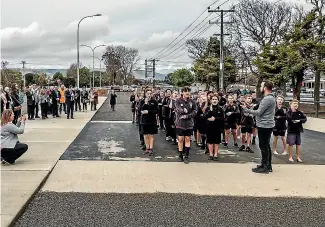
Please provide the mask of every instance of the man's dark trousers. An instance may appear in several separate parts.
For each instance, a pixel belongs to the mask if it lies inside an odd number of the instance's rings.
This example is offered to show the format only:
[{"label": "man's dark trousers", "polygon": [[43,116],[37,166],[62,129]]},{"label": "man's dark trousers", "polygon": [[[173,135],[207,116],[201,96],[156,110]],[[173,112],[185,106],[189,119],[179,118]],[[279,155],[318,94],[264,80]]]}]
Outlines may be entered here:
[{"label": "man's dark trousers", "polygon": [[272,134],[273,128],[262,128],[258,127],[258,131],[259,147],[261,151],[262,159],[261,163],[263,167],[268,168],[272,167],[271,166],[272,158],[272,153],[270,143],[271,136]]}]

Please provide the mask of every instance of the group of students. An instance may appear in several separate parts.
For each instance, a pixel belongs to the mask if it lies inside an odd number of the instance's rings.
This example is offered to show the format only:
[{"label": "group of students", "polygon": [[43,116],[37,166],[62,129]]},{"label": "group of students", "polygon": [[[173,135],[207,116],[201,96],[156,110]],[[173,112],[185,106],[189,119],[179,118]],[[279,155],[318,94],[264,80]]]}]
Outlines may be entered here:
[{"label": "group of students", "polygon": [[[190,88],[184,87],[180,93],[176,90],[170,90],[162,91],[149,88],[142,88],[140,92],[137,92],[130,97],[133,122],[136,122],[139,128],[140,141],[144,151],[144,154],[153,155],[154,139],[154,135],[158,133],[158,129],[166,131],[166,141],[172,141],[178,145],[179,161],[189,163],[189,153],[191,145],[191,137],[194,136],[194,142],[209,155],[208,159],[217,161],[219,156],[219,143],[228,148],[230,134],[232,135],[234,146],[240,151],[245,151],[251,153],[255,153],[250,146],[256,143],[257,130],[256,121],[254,114],[258,112],[259,104],[254,93],[250,93],[245,95],[227,94],[226,96],[223,92],[201,91],[191,95]],[[289,108],[284,107],[284,99],[281,95],[276,98],[276,107],[273,113],[273,121],[275,122],[273,130],[274,139],[273,146],[273,153],[278,154],[276,149],[278,137],[281,137],[284,147],[284,151],[283,155],[288,155],[286,147],[288,143],[289,161],[293,162],[293,146],[296,145],[297,161],[302,162],[300,155],[301,138],[300,134],[303,130],[302,124],[306,122],[306,117],[298,108],[299,102],[295,99],[291,101]],[[287,130],[287,138],[284,137]],[[241,143],[239,147],[238,143],[239,139]]]}]

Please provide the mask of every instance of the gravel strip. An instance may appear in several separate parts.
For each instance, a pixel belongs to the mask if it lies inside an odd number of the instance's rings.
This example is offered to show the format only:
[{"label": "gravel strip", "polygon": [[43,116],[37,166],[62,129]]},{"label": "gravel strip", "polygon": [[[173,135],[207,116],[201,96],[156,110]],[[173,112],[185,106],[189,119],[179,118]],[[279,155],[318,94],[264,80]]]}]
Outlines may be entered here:
[{"label": "gravel strip", "polygon": [[264,227],[284,227],[289,226],[302,227],[317,227],[324,226],[325,220],[325,199],[281,198],[228,197],[226,196],[200,196],[188,194],[169,194],[165,193],[145,194],[108,194],[43,192],[38,194],[18,221],[14,226],[39,227],[52,227],[107,226],[193,226],[250,227],[255,226]]}]

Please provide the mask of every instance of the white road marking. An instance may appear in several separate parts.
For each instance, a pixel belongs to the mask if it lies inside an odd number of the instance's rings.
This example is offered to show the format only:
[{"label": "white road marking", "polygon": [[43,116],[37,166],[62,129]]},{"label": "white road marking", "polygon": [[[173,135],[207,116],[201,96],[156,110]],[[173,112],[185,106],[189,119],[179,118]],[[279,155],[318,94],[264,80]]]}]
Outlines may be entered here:
[{"label": "white road marking", "polygon": [[90,123],[111,123],[109,124],[114,123],[132,123],[132,121],[90,121]]}]

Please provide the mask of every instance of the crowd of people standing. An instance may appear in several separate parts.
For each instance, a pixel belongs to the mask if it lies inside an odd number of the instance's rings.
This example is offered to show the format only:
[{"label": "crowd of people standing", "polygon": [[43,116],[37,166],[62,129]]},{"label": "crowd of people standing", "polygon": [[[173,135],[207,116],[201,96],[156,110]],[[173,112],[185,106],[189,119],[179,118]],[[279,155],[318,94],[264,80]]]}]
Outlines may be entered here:
[{"label": "crowd of people standing", "polygon": [[[59,86],[43,87],[34,84],[29,86],[24,89],[19,89],[18,84],[14,84],[9,88],[0,86],[1,104],[1,162],[4,164],[14,164],[16,160],[28,150],[28,145],[19,142],[18,135],[24,133],[25,124],[26,120],[35,120],[36,118],[47,119],[49,114],[55,118],[60,117],[64,113],[67,119],[74,119],[74,111],[87,111],[89,102],[90,104],[90,110],[96,110],[98,102],[98,93],[96,89],[90,89],[88,92],[84,86],[82,89],[75,88],[71,86],[67,88],[63,84]],[[27,105],[27,114],[25,111],[22,105]]]},{"label": "crowd of people standing", "polygon": [[[272,154],[279,155],[276,149],[278,138],[282,139],[284,148],[282,155],[288,155],[289,162],[293,162],[293,146],[296,145],[296,161],[303,162],[300,155],[301,135],[303,129],[302,124],[306,122],[307,118],[302,112],[298,110],[299,102],[295,99],[291,101],[288,108],[284,106],[284,98],[280,96],[276,97],[272,92],[273,84],[267,81],[261,84],[261,93],[265,94],[261,102],[257,101],[255,93],[241,94],[207,91],[201,91],[191,94],[190,88],[186,87],[182,88],[180,93],[176,90],[168,89],[164,91],[148,87],[144,87],[130,96],[133,123],[138,123],[140,141],[145,155],[154,155],[154,135],[158,133],[158,129],[166,131],[166,141],[171,141],[177,146],[180,162],[189,163],[189,157],[192,141],[209,155],[208,160],[218,161],[220,153],[220,143],[225,147],[229,146],[229,137],[232,136],[234,148],[241,152],[255,153],[250,145],[255,145],[257,136],[259,140],[259,146],[262,156],[261,164],[254,168],[252,172],[261,173],[267,173],[272,172]],[[274,138],[273,147],[273,153],[270,144],[272,133]],[[287,144],[289,148],[287,153]]]}]

